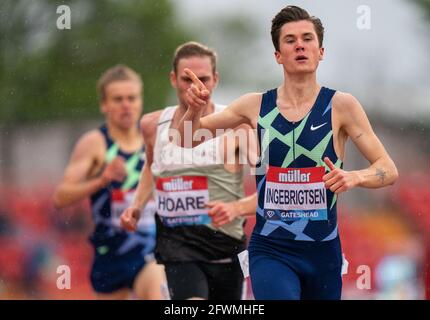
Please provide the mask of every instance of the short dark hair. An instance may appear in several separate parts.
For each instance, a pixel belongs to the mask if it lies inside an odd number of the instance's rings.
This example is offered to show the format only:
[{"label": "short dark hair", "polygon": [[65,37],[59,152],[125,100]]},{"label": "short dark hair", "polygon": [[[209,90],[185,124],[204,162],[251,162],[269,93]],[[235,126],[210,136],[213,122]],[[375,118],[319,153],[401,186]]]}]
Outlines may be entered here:
[{"label": "short dark hair", "polygon": [[173,59],[173,71],[177,74],[177,67],[180,59],[187,58],[195,56],[202,57],[206,56],[210,58],[212,66],[212,72],[215,73],[216,71],[216,66],[217,56],[216,52],[212,49],[202,44],[197,42],[192,41],[183,44],[178,47],[175,51]]},{"label": "short dark hair", "polygon": [[97,83],[97,91],[99,96],[99,100],[102,101],[106,98],[106,91],[105,93],[106,88],[110,83],[118,81],[130,80],[135,81],[142,87],[143,87],[142,79],[137,72],[125,65],[120,64],[106,70],[100,77]]},{"label": "short dark hair", "polygon": [[319,47],[322,47],[323,43],[324,32],[324,28],[320,19],[314,16],[310,16],[307,11],[297,6],[287,6],[280,11],[272,20],[271,35],[273,44],[276,50],[279,51],[279,42],[280,32],[283,25],[287,23],[305,20],[313,23],[319,42]]}]

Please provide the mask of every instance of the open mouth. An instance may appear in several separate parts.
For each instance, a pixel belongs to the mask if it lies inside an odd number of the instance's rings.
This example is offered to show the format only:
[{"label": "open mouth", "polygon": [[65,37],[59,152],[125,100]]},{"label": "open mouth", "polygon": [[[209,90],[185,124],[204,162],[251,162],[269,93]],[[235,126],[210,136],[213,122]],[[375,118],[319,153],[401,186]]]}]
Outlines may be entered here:
[{"label": "open mouth", "polygon": [[295,60],[298,61],[304,61],[308,59],[307,57],[303,55],[298,55],[300,56],[297,56]]}]

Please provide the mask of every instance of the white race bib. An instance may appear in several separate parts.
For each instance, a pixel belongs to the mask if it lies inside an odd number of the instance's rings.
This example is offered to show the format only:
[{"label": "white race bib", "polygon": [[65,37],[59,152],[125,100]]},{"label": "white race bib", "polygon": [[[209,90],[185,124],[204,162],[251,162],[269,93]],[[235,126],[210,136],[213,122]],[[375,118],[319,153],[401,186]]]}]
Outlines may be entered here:
[{"label": "white race bib", "polygon": [[249,254],[248,250],[241,251],[238,255],[239,262],[243,273],[244,277],[245,278],[249,277]]},{"label": "white race bib", "polygon": [[305,218],[316,221],[327,220],[327,195],[325,185],[322,179],[325,173],[324,167],[299,168],[282,168],[270,166],[266,175],[266,185],[264,199],[264,217],[269,220],[293,221]]},{"label": "white race bib", "polygon": [[157,212],[165,226],[172,227],[182,225],[188,225],[207,224],[212,221],[208,215],[208,208],[204,207],[209,200],[209,195],[207,177],[203,176],[177,176],[173,177],[158,178],[156,182],[156,204]]},{"label": "white race bib", "polygon": [[[135,194],[135,190],[123,191],[120,189],[113,189],[111,195],[112,193],[111,212],[111,222],[113,226],[117,227],[121,227],[120,222],[120,217],[123,211],[132,205],[133,199]],[[146,206],[141,213],[141,217],[138,222],[137,229],[141,231],[146,231],[151,230],[155,228],[155,222],[154,218],[155,210],[155,205],[154,201],[149,201]]]}]

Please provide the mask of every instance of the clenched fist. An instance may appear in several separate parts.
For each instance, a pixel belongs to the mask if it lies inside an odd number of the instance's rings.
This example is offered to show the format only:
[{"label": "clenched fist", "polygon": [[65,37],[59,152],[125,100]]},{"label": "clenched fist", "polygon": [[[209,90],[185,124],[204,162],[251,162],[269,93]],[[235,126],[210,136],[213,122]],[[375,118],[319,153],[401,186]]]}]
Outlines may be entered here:
[{"label": "clenched fist", "polygon": [[117,156],[117,157],[113,159],[110,163],[107,164],[102,173],[101,176],[105,185],[113,181],[118,182],[123,182],[127,175],[124,158]]},{"label": "clenched fist", "polygon": [[121,215],[120,218],[121,227],[128,231],[132,232],[136,231],[138,222],[140,218],[141,210],[138,208],[134,207],[130,207],[126,209],[125,209]]}]

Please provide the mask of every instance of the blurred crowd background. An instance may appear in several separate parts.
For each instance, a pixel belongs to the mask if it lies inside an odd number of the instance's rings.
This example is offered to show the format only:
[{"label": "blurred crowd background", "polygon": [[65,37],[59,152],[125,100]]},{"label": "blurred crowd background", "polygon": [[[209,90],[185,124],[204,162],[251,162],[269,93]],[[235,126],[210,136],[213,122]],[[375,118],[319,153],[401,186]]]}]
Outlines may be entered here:
[{"label": "blurred crowd background", "polygon": [[[356,189],[340,197],[338,213],[343,250],[349,263],[348,273],[344,277],[343,299],[430,299],[430,58],[430,0],[368,0],[364,9],[362,1],[297,1],[283,2],[272,0],[235,1],[221,0],[199,1],[138,0],[107,1],[1,0],[0,5],[0,299],[94,299],[88,279],[93,252],[87,240],[92,228],[91,215],[87,201],[60,211],[54,209],[51,200],[53,188],[60,179],[74,143],[82,133],[104,121],[98,107],[95,83],[101,73],[113,64],[124,63],[138,71],[144,80],[144,112],[149,112],[176,102],[168,78],[174,49],[184,41],[197,40],[216,49],[219,57],[220,84],[215,93],[215,101],[225,103],[247,92],[268,90],[282,82],[282,69],[275,63],[270,36],[270,19],[286,4],[297,4],[322,19],[326,30],[325,40],[326,56],[319,69],[319,83],[354,94],[363,105],[376,132],[398,166],[400,178],[395,186],[381,190]],[[363,168],[368,165],[352,145],[347,144],[346,170]],[[57,289],[57,268],[60,264],[71,267],[71,289]],[[56,23],[59,15],[56,11],[61,4],[71,8],[71,29],[59,30]],[[356,21],[370,9],[370,29],[362,29]],[[248,194],[255,190],[254,177],[247,177],[246,189]],[[246,229],[250,234],[255,218],[249,218]],[[250,287],[246,298],[253,299]]]}]

